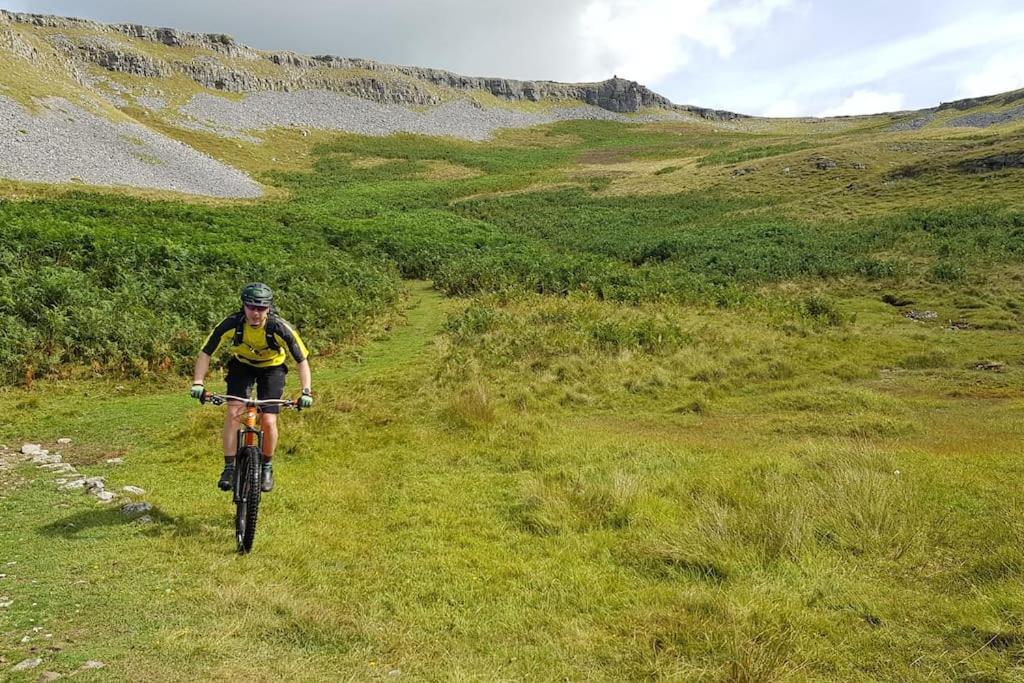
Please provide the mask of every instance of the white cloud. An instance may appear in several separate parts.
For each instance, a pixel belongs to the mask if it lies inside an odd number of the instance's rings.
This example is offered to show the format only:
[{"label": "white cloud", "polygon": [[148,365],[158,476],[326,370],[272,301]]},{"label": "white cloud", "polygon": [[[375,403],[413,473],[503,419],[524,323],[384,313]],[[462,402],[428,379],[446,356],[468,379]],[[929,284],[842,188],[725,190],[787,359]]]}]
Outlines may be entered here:
[{"label": "white cloud", "polygon": [[803,115],[803,110],[799,102],[791,99],[779,99],[768,104],[760,111],[756,114],[768,117],[789,118]]},{"label": "white cloud", "polygon": [[980,69],[964,76],[958,82],[958,97],[966,98],[990,95],[1017,89],[1024,88],[1024,50],[1006,50],[999,52],[988,60]]},{"label": "white cloud", "polygon": [[873,114],[877,113],[898,111],[903,108],[904,96],[900,93],[882,93],[865,90],[857,90],[838,105],[820,112],[817,116],[826,117],[846,115]]},{"label": "white cloud", "polygon": [[982,13],[953,21],[926,33],[890,42],[886,44],[869,46],[817,61],[815,69],[810,73],[804,64],[795,64],[788,68],[787,80],[794,82],[794,94],[803,94],[833,91],[837,88],[848,88],[870,84],[898,72],[921,66],[964,50],[1010,44],[1024,39],[1024,12],[1005,14]]},{"label": "white cloud", "polygon": [[583,48],[582,80],[594,80],[607,77],[613,73],[649,84],[655,84],[684,67],[689,62],[691,49],[697,46],[713,50],[726,59],[734,52],[737,35],[754,30],[768,22],[774,13],[791,5],[794,0],[743,0],[731,3],[724,0],[591,0],[580,16],[579,25]]}]

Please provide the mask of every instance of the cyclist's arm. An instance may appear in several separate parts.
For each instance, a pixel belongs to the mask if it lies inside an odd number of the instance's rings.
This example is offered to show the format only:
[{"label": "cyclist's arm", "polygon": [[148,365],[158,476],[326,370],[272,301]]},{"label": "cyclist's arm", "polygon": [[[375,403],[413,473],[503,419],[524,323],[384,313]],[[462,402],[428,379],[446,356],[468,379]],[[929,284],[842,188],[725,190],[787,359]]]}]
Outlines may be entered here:
[{"label": "cyclist's arm", "polygon": [[209,354],[204,351],[200,351],[195,363],[193,375],[193,384],[204,384],[205,378],[208,371],[211,358]]},{"label": "cyclist's arm", "polygon": [[307,358],[296,365],[297,369],[299,373],[301,386],[302,389],[311,389],[311,369]]},{"label": "cyclist's arm", "polygon": [[278,318],[278,330],[275,335],[282,346],[286,347],[298,365],[307,360],[309,353],[300,336],[296,330],[286,321]]},{"label": "cyclist's arm", "polygon": [[211,358],[226,341],[233,336],[237,321],[236,316],[228,316],[210,334],[205,341],[202,348],[197,357],[194,368],[193,379],[194,384],[203,384],[209,368]]}]

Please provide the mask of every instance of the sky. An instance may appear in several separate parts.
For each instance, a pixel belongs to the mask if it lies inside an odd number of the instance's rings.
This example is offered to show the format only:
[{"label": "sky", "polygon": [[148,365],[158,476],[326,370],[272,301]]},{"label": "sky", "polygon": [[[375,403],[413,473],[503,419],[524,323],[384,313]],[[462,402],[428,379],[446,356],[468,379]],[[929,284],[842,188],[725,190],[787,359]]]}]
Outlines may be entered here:
[{"label": "sky", "polygon": [[1024,0],[597,0],[174,0],[0,0],[0,9],[87,18],[108,23],[134,23],[232,35],[237,41],[259,49],[368,58],[388,63],[440,68],[466,75],[587,83],[616,75],[639,82],[677,103],[769,116],[826,116],[928,108],[943,102],[1024,88]]}]

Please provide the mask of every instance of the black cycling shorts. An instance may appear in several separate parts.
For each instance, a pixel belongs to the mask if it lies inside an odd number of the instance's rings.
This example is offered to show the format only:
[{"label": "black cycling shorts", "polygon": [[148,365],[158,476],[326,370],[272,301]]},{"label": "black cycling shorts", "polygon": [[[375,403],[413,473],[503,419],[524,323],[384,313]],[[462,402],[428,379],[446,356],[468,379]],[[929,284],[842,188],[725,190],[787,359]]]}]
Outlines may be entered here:
[{"label": "black cycling shorts", "polygon": [[[236,359],[231,359],[227,365],[227,374],[226,378],[228,394],[241,397],[248,397],[254,383],[257,390],[257,399],[280,399],[283,395],[287,371],[287,367],[283,364],[264,368],[257,368],[241,362]],[[276,414],[280,412],[280,406],[264,406],[260,410],[265,413]]]}]

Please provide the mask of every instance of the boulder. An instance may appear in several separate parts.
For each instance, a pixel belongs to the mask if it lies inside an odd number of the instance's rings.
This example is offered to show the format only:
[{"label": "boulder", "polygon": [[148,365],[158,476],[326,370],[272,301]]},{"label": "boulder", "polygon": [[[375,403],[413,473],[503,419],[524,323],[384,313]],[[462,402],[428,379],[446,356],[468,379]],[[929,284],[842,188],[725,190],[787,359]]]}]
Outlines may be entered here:
[{"label": "boulder", "polygon": [[139,514],[150,512],[153,508],[152,504],[145,502],[137,502],[135,503],[129,503],[122,506],[120,511],[124,514],[129,516]]}]

